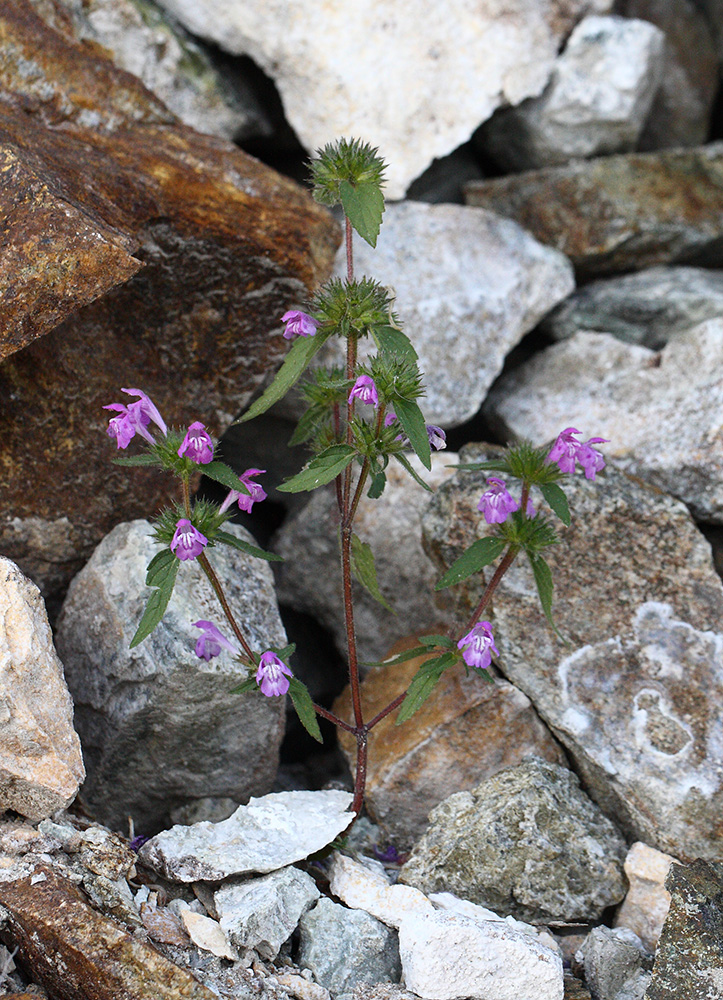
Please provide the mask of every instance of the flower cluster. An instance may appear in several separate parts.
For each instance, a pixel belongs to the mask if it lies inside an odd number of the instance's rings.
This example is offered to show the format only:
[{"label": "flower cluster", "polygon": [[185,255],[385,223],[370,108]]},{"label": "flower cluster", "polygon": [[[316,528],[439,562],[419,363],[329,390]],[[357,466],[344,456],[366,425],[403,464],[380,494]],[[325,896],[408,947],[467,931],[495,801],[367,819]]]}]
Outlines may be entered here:
[{"label": "flower cluster", "polygon": [[590,446],[597,443],[607,443],[608,439],[594,437],[585,442],[578,441],[576,437],[582,432],[573,427],[568,427],[560,433],[548,455],[548,462],[557,464],[562,472],[575,474],[576,462],[580,464],[587,479],[595,480],[596,473],[602,470],[606,464],[601,453]]}]

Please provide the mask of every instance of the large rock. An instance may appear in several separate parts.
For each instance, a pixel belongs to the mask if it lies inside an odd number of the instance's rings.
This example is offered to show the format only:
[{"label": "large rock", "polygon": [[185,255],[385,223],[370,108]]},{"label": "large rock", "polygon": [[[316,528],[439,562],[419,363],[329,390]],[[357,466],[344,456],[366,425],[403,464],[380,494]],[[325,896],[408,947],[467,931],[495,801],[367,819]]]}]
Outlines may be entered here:
[{"label": "large rock", "polygon": [[400,872],[400,881],[426,892],[448,891],[501,914],[536,922],[588,922],[599,918],[605,908],[620,901],[624,894],[623,862],[626,852],[625,843],[613,825],[581,790],[575,776],[565,768],[531,757],[521,764],[501,771],[472,790],[451,795],[430,813],[430,825]]},{"label": "large rock", "polygon": [[[514,686],[498,678],[490,685],[475,675],[468,676],[460,669],[445,672],[430,696],[410,723],[397,727],[394,712],[376,725],[369,739],[365,805],[399,850],[408,850],[426,828],[428,812],[451,793],[475,788],[481,781],[504,768],[521,762],[530,753],[563,764],[565,755],[537,715],[528,698]],[[425,659],[420,657],[392,666],[373,667],[362,683],[361,694],[365,720],[373,718],[406,688]],[[339,742],[353,773],[356,761],[356,741],[339,729]],[[352,722],[351,701],[348,687],[333,707],[337,713]],[[399,652],[403,644],[399,644],[391,652]]]},{"label": "large rock", "polygon": [[659,352],[624,343],[606,334],[581,333],[542,352],[498,382],[485,404],[487,416],[503,434],[528,438],[539,444],[554,438],[564,426],[575,426],[610,440],[604,452],[621,467],[684,501],[697,519],[719,524],[723,522],[723,454],[719,445],[723,431],[723,387],[717,374],[723,362],[723,317],[717,317],[678,334]]},{"label": "large rock", "polygon": [[664,34],[647,21],[614,16],[598,17],[592,16],[582,20],[573,31],[562,54],[556,59],[550,79],[541,96],[526,100],[516,107],[497,112],[483,130],[483,142],[496,161],[507,169],[524,170],[566,163],[570,159],[630,151],[635,147],[648,115],[661,78],[663,63]]},{"label": "large rock", "polygon": [[[97,548],[88,564],[72,583],[57,627],[57,642],[66,663],[68,683],[76,698],[76,723],[85,752],[88,777],[83,789],[84,800],[100,820],[112,826],[125,825],[129,814],[140,832],[156,831],[172,808],[199,797],[228,796],[240,801],[269,790],[274,780],[283,730],[283,699],[267,699],[257,694],[235,695],[229,691],[246,676],[246,670],[227,652],[208,662],[195,656],[194,647],[200,633],[192,622],[212,619],[228,634],[216,595],[195,560],[181,566],[174,592],[160,626],[132,652],[128,649],[151,591],[145,584],[145,570],[157,550],[148,522],[138,521],[117,526]],[[209,556],[252,648],[258,652],[286,643],[274,596],[272,574],[267,563],[220,545]],[[251,538],[241,527],[230,529],[245,539]]]},{"label": "large rock", "polygon": [[[564,480],[574,518],[561,544],[546,550],[555,583],[553,614],[566,644],[551,632],[541,611],[529,563],[522,559],[514,563],[495,594],[494,623],[500,668],[515,685],[521,688],[568,751],[588,791],[628,835],[677,857],[720,856],[720,808],[723,800],[718,755],[720,719],[716,705],[723,694],[720,667],[723,638],[723,585],[714,570],[709,546],[680,502],[609,466],[596,483],[577,476]],[[483,490],[484,474],[461,471],[455,480],[441,487],[426,514],[423,525],[429,550],[446,566],[477,537],[478,527],[463,519]],[[460,454],[463,460],[492,457],[489,447],[471,446]]]},{"label": "large rock", "polygon": [[73,728],[73,704],[64,679],[63,666],[55,652],[51,631],[39,591],[10,560],[0,558],[0,811],[11,809],[34,820],[42,819],[72,802],[85,775],[79,740]]},{"label": "large rock", "polygon": [[280,314],[328,273],[338,240],[338,228],[308,194],[221,139],[199,134],[181,124],[136,78],[117,68],[97,47],[77,39],[66,11],[53,0],[43,4],[44,21],[27,0],[9,0],[0,10],[0,47],[3,51],[3,99],[0,111],[0,163],[3,175],[0,209],[7,221],[0,300],[0,397],[5,401],[0,408],[0,480],[7,484],[0,501],[0,550],[34,578],[46,595],[61,588],[115,523],[145,514],[168,495],[170,480],[153,469],[125,470],[111,467],[101,405],[118,399],[120,386],[139,386],[149,393],[171,424],[202,420],[216,433],[227,425],[280,360],[288,343],[281,338]]},{"label": "large rock", "polygon": [[469,183],[466,187],[467,201],[513,219],[543,243],[559,249],[570,258],[581,276],[590,277],[638,269],[664,263],[687,263],[715,267],[721,264],[720,236],[723,231],[723,143],[714,143],[702,147],[661,152],[621,154],[490,180]]},{"label": "large rock", "polygon": [[423,0],[412,0],[391,10],[383,0],[360,7],[333,7],[321,0],[305,0],[293,8],[292,17],[284,0],[267,0],[230,4],[207,0],[163,0],[162,4],[194,34],[210,40],[228,52],[250,55],[277,84],[289,122],[309,152],[340,135],[360,135],[378,146],[389,163],[388,195],[396,200],[435,157],[443,156],[467,140],[476,127],[504,103],[514,104],[543,90],[561,41],[583,14],[609,12],[612,0],[514,0],[504,6],[484,0],[471,6],[459,0],[432,11]]}]

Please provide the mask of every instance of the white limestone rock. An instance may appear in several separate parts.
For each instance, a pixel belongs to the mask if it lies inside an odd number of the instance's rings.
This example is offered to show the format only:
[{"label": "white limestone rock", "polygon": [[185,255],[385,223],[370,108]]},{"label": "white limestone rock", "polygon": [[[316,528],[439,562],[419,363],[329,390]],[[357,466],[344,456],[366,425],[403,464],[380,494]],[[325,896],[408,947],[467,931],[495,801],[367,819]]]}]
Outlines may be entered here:
[{"label": "white limestone rock", "polygon": [[390,884],[386,876],[347,856],[336,852],[332,858],[329,874],[331,892],[353,909],[362,909],[389,926],[398,928],[408,916],[434,912],[434,907],[428,898],[416,888],[400,884]]},{"label": "white limestone rock", "polygon": [[549,82],[541,96],[527,99],[520,106],[499,111],[486,126],[483,141],[496,160],[507,169],[524,170],[562,164],[572,159],[605,155],[634,149],[650,111],[662,74],[665,36],[661,30],[647,21],[615,16],[603,17],[591,16],[582,20],[573,31],[563,52],[555,62]]},{"label": "white limestone rock", "polygon": [[169,878],[182,882],[219,881],[230,876],[255,872],[268,873],[292,864],[324,848],[350,824],[352,815],[348,810],[353,798],[351,793],[335,790],[318,791],[294,791],[275,793],[252,799],[226,820],[216,823],[202,822],[189,827],[176,826],[155,836],[142,847],[139,853],[144,863]]},{"label": "white limestone rock", "polygon": [[180,915],[181,921],[193,943],[198,947],[219,957],[234,961],[239,957],[235,950],[231,947],[224,932],[218,922],[207,916],[189,909],[181,909]]},{"label": "white limestone rock", "polygon": [[361,5],[325,0],[299,0],[291,5],[285,0],[162,0],[162,4],[194,34],[209,40],[230,53],[250,55],[277,84],[289,123],[309,152],[341,135],[362,137],[377,146],[389,163],[387,194],[392,199],[401,198],[410,183],[437,157],[443,156],[469,139],[472,132],[503,103],[515,104],[542,91],[562,41],[578,19],[587,13],[607,13],[613,0],[511,0],[502,6],[495,0],[453,0],[443,5],[431,5],[422,0],[411,0],[391,6],[384,0]]},{"label": "white limestone rock", "polygon": [[614,923],[615,927],[627,928],[636,934],[650,952],[654,952],[666,917],[669,911],[671,896],[664,884],[671,864],[679,863],[676,859],[641,842],[637,842],[632,845],[624,863],[624,869],[629,885],[628,892],[616,915]]},{"label": "white limestone rock", "polygon": [[12,809],[32,820],[41,820],[72,803],[85,774],[79,739],[73,727],[73,705],[64,677],[63,666],[57,655],[40,591],[10,560],[0,557],[0,811]]}]

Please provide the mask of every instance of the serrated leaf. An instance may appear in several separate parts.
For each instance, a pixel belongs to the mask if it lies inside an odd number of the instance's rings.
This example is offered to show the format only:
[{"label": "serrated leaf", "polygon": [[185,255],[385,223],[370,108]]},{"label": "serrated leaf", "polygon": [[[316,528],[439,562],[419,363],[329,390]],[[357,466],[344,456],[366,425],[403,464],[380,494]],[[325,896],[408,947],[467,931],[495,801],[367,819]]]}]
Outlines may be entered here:
[{"label": "serrated leaf", "polygon": [[505,539],[496,537],[485,537],[472,543],[452,565],[434,587],[436,591],[458,584],[494,561],[504,549],[507,543]]},{"label": "serrated leaf", "polygon": [[401,464],[417,483],[430,493],[434,492],[432,488],[418,475],[405,455],[401,453],[395,453],[393,457]]},{"label": "serrated leaf", "polygon": [[344,443],[331,446],[312,459],[301,472],[276,488],[281,492],[299,492],[312,490],[331,481],[349,465],[356,455],[355,449]]},{"label": "serrated leaf", "polygon": [[270,552],[247,542],[226,531],[221,530],[216,533],[214,537],[214,542],[219,542],[235,548],[251,556],[271,562],[277,562],[284,561],[283,557],[275,553]]},{"label": "serrated leaf", "polygon": [[459,655],[455,652],[450,651],[425,662],[410,683],[407,693],[396,717],[395,724],[398,725],[409,719],[423,704],[431,694],[435,686],[444,672],[458,661]]},{"label": "serrated leaf", "polygon": [[418,360],[418,355],[409,338],[399,328],[388,326],[371,327],[371,332],[380,354],[402,359],[416,364]]},{"label": "serrated leaf", "polygon": [[324,743],[319,727],[316,712],[310,695],[305,685],[295,677],[290,677],[289,682],[289,694],[298,717],[307,732],[319,743]]},{"label": "serrated leaf", "polygon": [[358,581],[378,603],[393,614],[397,614],[384,597],[379,588],[373,552],[370,545],[361,541],[356,535],[352,533],[351,562],[352,573]]},{"label": "serrated leaf", "polygon": [[282,648],[270,647],[271,651],[275,653],[281,660],[286,661],[296,652],[296,643],[292,643]]},{"label": "serrated leaf", "polygon": [[168,570],[169,565],[174,562],[178,563],[178,559],[169,548],[164,548],[157,552],[148,564],[146,571],[146,587],[160,587],[162,584]]},{"label": "serrated leaf", "polygon": [[427,469],[431,470],[431,451],[428,434],[423,414],[416,401],[398,398],[393,403],[395,413],[407,436],[414,451]]},{"label": "serrated leaf", "polygon": [[372,499],[377,499],[383,494],[387,480],[385,472],[382,471],[372,476],[370,486],[366,496]]},{"label": "serrated leaf", "polygon": [[180,563],[170,550],[165,550],[152,558],[147,571],[147,581],[152,580],[152,585],[155,589],[148,600],[145,610],[135,634],[129,644],[132,649],[150,635],[162,619],[172,595]]},{"label": "serrated leaf", "polygon": [[543,496],[550,507],[557,516],[566,526],[570,526],[571,520],[568,502],[566,495],[559,485],[555,483],[547,483],[538,485]]},{"label": "serrated leaf", "polygon": [[112,459],[112,464],[129,467],[159,465],[159,461],[156,456],[149,454],[141,454],[134,456],[125,456]]},{"label": "serrated leaf", "polygon": [[543,611],[549,623],[559,637],[565,641],[562,635],[557,628],[553,620],[552,613],[553,582],[551,570],[545,560],[539,555],[534,556],[529,555],[534,577]]},{"label": "serrated leaf", "polygon": [[217,460],[215,460],[203,467],[203,474],[227,488],[247,495],[251,495],[250,491],[240,479],[238,475],[226,464]]},{"label": "serrated leaf", "polygon": [[301,417],[288,443],[288,447],[294,447],[307,441],[314,433],[319,422],[320,418],[318,410],[314,407],[310,407]]},{"label": "serrated leaf", "polygon": [[254,690],[258,690],[258,686],[255,679],[255,676],[252,672],[252,675],[248,677],[238,685],[231,689],[229,693],[234,694],[240,694],[249,692]]},{"label": "serrated leaf", "polygon": [[418,637],[419,642],[425,646],[435,648],[433,647],[454,648],[454,641],[447,636],[440,634],[432,634]]},{"label": "serrated leaf", "polygon": [[298,337],[293,343],[273,381],[262,394],[241,417],[236,420],[233,424],[240,424],[253,418],[264,412],[285,395],[288,390],[294,385],[308,365],[313,357],[320,349],[334,330],[330,329],[326,331],[318,330],[314,336]]},{"label": "serrated leaf", "polygon": [[343,208],[353,227],[362,238],[374,248],[380,229],[385,208],[383,195],[378,184],[374,182],[364,182],[353,185],[349,181],[341,180],[339,188],[340,196]]}]

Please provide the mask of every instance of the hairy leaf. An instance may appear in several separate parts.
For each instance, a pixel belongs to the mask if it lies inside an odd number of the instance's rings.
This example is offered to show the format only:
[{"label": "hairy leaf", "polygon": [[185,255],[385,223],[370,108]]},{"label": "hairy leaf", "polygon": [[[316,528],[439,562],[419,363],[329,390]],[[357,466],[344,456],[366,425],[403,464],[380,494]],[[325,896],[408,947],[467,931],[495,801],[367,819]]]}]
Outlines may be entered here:
[{"label": "hairy leaf", "polygon": [[220,461],[215,460],[210,463],[202,467],[203,474],[222,485],[230,489],[246,495],[251,495],[250,491],[239,478],[238,474],[233,471],[228,465]]},{"label": "hairy leaf", "polygon": [[370,486],[366,496],[372,499],[377,499],[383,494],[387,481],[385,472],[382,471],[372,476]]},{"label": "hairy leaf", "polygon": [[159,465],[159,460],[157,456],[148,453],[144,453],[139,455],[118,457],[111,460],[113,464],[129,467]]},{"label": "hairy leaf", "polygon": [[377,182],[364,182],[354,185],[343,179],[338,187],[343,208],[353,227],[366,242],[375,248],[381,225],[384,208],[384,197]]},{"label": "hairy leaf", "polygon": [[569,526],[571,522],[569,507],[566,495],[559,485],[551,482],[538,485],[540,490],[549,506],[565,525]]},{"label": "hairy leaf", "polygon": [[398,460],[415,481],[427,491],[431,493],[433,490],[416,472],[409,461],[403,453],[399,452],[393,455],[393,457]]},{"label": "hairy leaf", "polygon": [[553,621],[552,612],[553,582],[551,571],[546,561],[539,555],[530,555],[529,557],[542,608],[549,623],[559,637],[564,639]]},{"label": "hairy leaf", "polygon": [[352,572],[360,584],[369,592],[372,597],[386,609],[392,613],[396,613],[381,593],[378,582],[373,552],[369,544],[362,541],[353,533],[351,554],[352,560]]},{"label": "hairy leaf", "polygon": [[452,565],[434,587],[436,591],[458,584],[494,561],[504,549],[507,543],[505,539],[492,536],[479,539],[472,543]]},{"label": "hairy leaf", "polygon": [[396,718],[395,724],[399,725],[410,718],[423,704],[427,699],[444,672],[458,661],[459,655],[455,652],[449,651],[424,663],[411,682]]},{"label": "hairy leaf", "polygon": [[218,531],[213,540],[235,548],[251,556],[268,561],[284,561],[283,557],[275,553],[270,552],[247,542],[226,531]]},{"label": "hairy leaf", "polygon": [[162,619],[172,595],[179,567],[180,562],[170,549],[166,549],[154,556],[148,568],[146,580],[147,584],[155,588],[148,601],[143,615],[130,644],[132,649],[150,635]]},{"label": "hairy leaf", "polygon": [[356,455],[355,449],[344,443],[331,446],[312,459],[298,474],[276,488],[281,492],[292,492],[310,491],[331,481],[349,465]]},{"label": "hairy leaf", "polygon": [[398,398],[393,401],[394,410],[415,452],[427,469],[431,469],[431,451],[427,429],[422,412],[416,401]]},{"label": "hairy leaf", "polygon": [[289,694],[298,717],[307,732],[319,743],[324,743],[319,727],[316,712],[310,695],[305,685],[295,677],[290,677],[289,682]]},{"label": "hairy leaf", "polygon": [[416,364],[418,357],[417,353],[408,337],[398,328],[390,326],[383,326],[379,327],[373,327],[371,331],[381,355],[390,355]]}]

